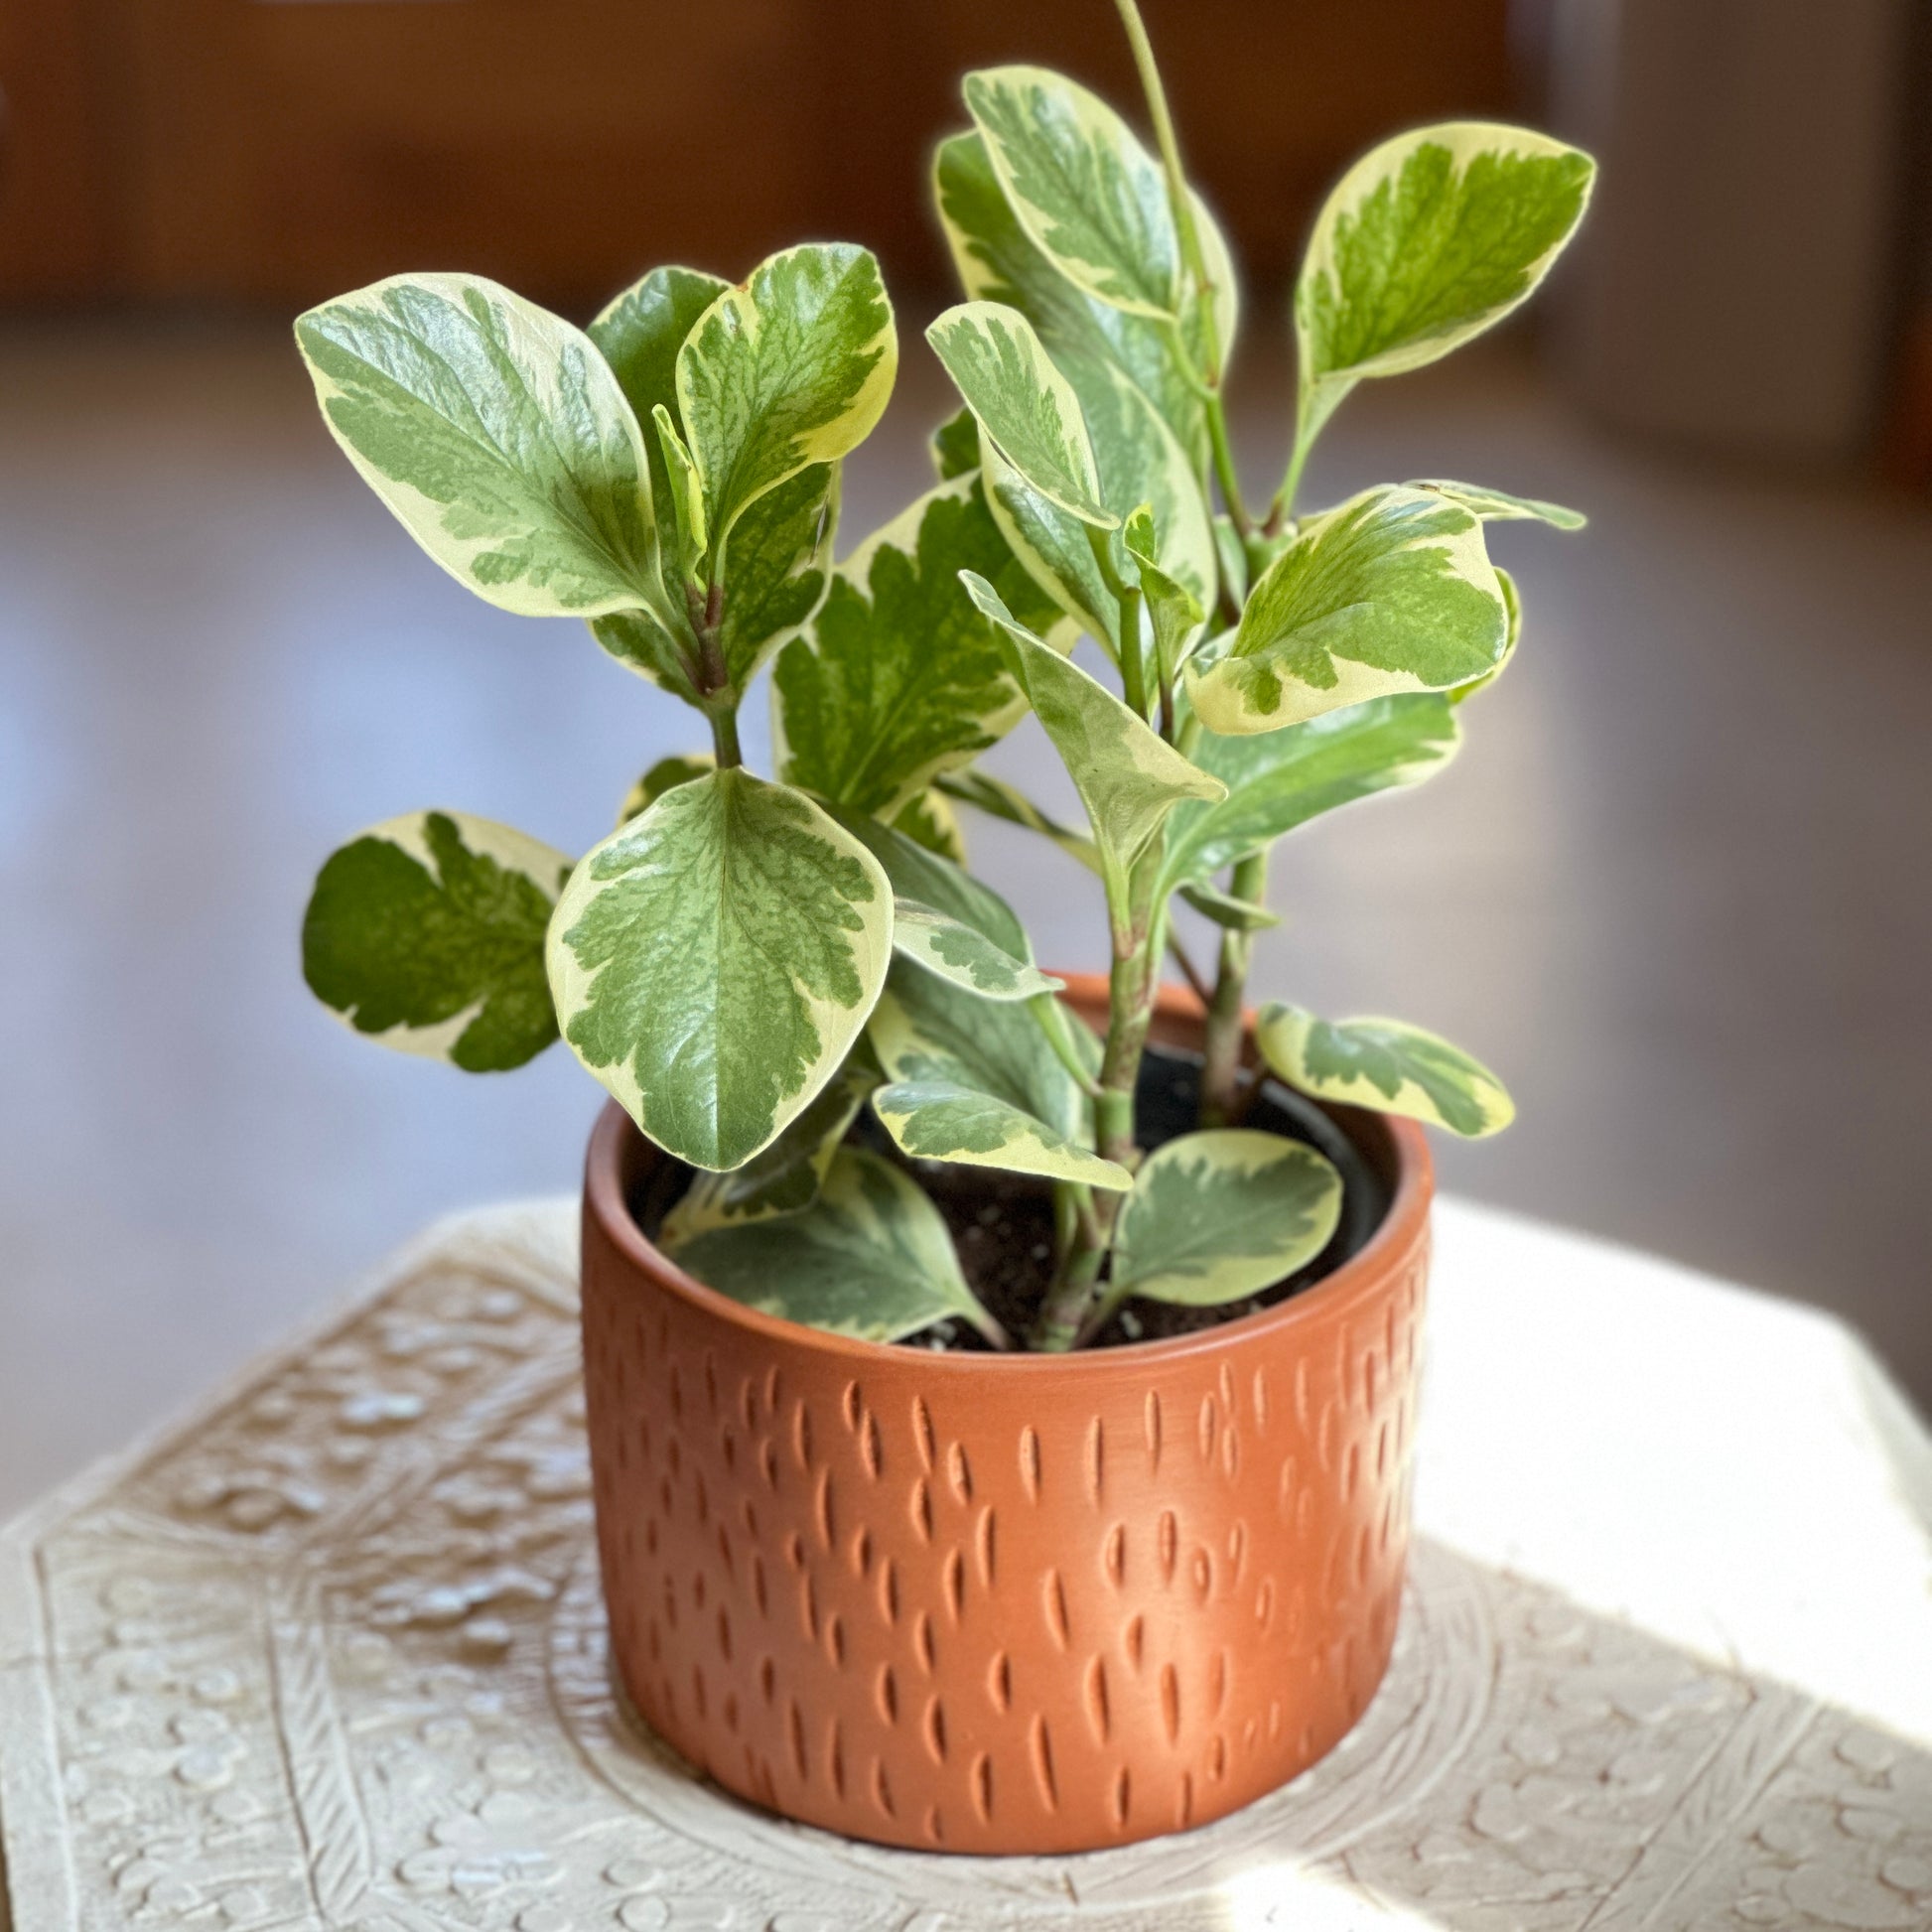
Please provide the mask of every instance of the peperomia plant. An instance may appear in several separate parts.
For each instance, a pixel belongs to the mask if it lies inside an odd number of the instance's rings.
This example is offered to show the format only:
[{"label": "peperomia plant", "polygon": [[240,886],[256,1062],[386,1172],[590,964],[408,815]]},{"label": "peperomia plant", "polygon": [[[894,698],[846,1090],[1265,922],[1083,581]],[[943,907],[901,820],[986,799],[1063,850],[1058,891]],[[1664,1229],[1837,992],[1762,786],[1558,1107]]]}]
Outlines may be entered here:
[{"label": "peperomia plant", "polygon": [[[1274,841],[1327,810],[1438,772],[1458,746],[1457,705],[1496,678],[1518,643],[1520,606],[1484,543],[1492,519],[1583,520],[1553,505],[1440,479],[1383,485],[1306,513],[1297,494],[1311,447],[1354,385],[1425,365],[1498,322],[1533,292],[1586,210],[1593,167],[1577,149],[1507,125],[1449,123],[1389,140],[1348,171],[1318,216],[1294,297],[1299,396],[1284,483],[1259,512],[1244,499],[1222,400],[1239,308],[1227,243],[1185,174],[1135,0],[1117,0],[1144,83],[1155,147],[1082,85],[1029,66],[968,75],[969,127],[937,148],[937,207],[968,297],[926,331],[966,406],[933,435],[937,483],[832,567],[841,463],[881,418],[897,364],[894,315],[872,255],[842,244],[777,253],[737,286],[683,267],[653,270],[582,331],[485,279],[398,276],[305,314],[296,330],[335,437],[423,548],[482,598],[520,615],[584,618],[608,654],[707,717],[711,750],[654,764],[624,797],[617,830],[579,861],[480,818],[433,811],[377,825],[329,859],[306,917],[305,971],[316,994],[363,1034],[476,1071],[515,1067],[561,1035],[653,1143],[696,1171],[660,1237],[701,1280],[793,1318],[890,1341],[959,1316],[1000,1347],[1015,1339],[977,1300],[917,1164],[936,1161],[1032,1176],[1051,1189],[1057,1233],[1024,1341],[1049,1351],[1095,1336],[1129,1297],[1207,1307],[1254,1295],[1316,1257],[1337,1227],[1342,1179],[1311,1145],[1241,1124],[1255,1085],[1241,1064],[1246,984]],[[1326,1020],[1278,1004],[1260,1016],[1262,1062],[1293,1089],[1483,1136],[1512,1115],[1497,1079],[1446,1040],[1387,1019]],[[1100,879],[1108,914],[1109,1005],[1100,1036],[1062,1004],[1009,905],[964,868],[957,803],[1038,830]],[[1164,959],[1173,950],[1207,1010],[1198,1129],[1144,1149],[1135,1098]],[[1032,711],[1063,761],[1088,823],[1072,830],[974,761]],[[775,776],[753,776],[740,754],[740,706],[768,662]],[[1173,931],[1176,896],[1220,929],[1211,975],[1188,962]],[[1105,682],[1070,656],[1081,635],[1106,659]]]}]

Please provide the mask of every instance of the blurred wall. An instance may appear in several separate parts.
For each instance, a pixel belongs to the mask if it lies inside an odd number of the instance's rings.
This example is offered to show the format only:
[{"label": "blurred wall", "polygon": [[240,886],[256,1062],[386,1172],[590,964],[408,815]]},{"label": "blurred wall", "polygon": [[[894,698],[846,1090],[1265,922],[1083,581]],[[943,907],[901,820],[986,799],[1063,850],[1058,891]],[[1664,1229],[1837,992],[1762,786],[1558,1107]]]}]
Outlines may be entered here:
[{"label": "blurred wall", "polygon": [[[107,297],[217,298],[297,306],[399,269],[466,267],[581,310],[656,261],[680,259],[735,273],[785,240],[835,233],[874,244],[901,287],[950,281],[928,207],[925,160],[936,137],[961,122],[956,76],[968,67],[1018,59],[1070,69],[1140,116],[1131,68],[1109,0],[19,0],[0,13],[0,82],[10,106],[0,190],[0,300]],[[1285,279],[1317,197],[1355,152],[1401,125],[1451,114],[1498,114],[1510,108],[1506,0],[1145,0],[1194,172],[1229,222],[1258,283]]]}]

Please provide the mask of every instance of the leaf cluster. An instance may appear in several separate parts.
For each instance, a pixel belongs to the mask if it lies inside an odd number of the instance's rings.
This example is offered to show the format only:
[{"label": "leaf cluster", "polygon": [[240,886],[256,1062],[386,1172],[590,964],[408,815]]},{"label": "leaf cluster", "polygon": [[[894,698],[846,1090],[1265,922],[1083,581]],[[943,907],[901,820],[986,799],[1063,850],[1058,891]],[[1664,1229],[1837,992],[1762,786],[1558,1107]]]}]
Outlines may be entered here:
[{"label": "leaf cluster", "polygon": [[[653,269],[582,330],[479,276],[394,276],[302,316],[296,333],[331,433],[419,545],[478,596],[519,615],[582,618],[605,652],[705,717],[710,748],[652,765],[623,796],[613,834],[575,862],[502,825],[439,810],[377,824],[328,860],[304,924],[304,971],[328,1008],[380,1042],[482,1072],[520,1065],[559,1035],[654,1142],[695,1170],[662,1237],[688,1269],[748,1303],[854,1335],[896,1340],[951,1316],[1010,1346],[967,1283],[919,1167],[934,1161],[1022,1174],[1052,1190],[1061,1239],[1029,1345],[1057,1349],[1094,1336],[1131,1297],[1209,1306],[1246,1298],[1316,1257],[1339,1224],[1341,1177],[1312,1148],[1243,1126],[1231,1054],[1274,842],[1333,808],[1430,777],[1458,748],[1460,702],[1500,674],[1521,634],[1516,588],[1487,555],[1488,522],[1582,523],[1558,505],[1441,479],[1389,483],[1306,513],[1296,499],[1310,449],[1353,387],[1429,363],[1491,326],[1531,295],[1586,209],[1588,158],[1527,129],[1455,122],[1384,142],[1344,175],[1315,222],[1293,304],[1300,383],[1283,485],[1259,512],[1243,500],[1223,400],[1241,310],[1231,252],[1181,159],[1133,0],[1117,0],[1141,63],[1155,144],[1078,82],[1031,66],[968,74],[968,127],[938,145],[932,188],[965,295],[925,332],[964,405],[933,433],[934,485],[833,564],[842,465],[886,409],[899,354],[894,313],[873,256],[845,243],[778,252],[736,284],[683,266]],[[1484,1135],[1511,1117],[1502,1085],[1473,1058],[1416,1027],[1269,1007],[1256,1037],[1267,1068],[1302,1092]],[[1111,1008],[1098,1034],[1062,1005],[1011,906],[966,868],[960,804],[1046,836],[1104,889]],[[1133,1093],[1178,899],[1220,932],[1209,1028],[1201,1127],[1151,1151],[1138,1141]],[[1063,762],[1087,823],[1068,828],[976,761],[1031,711]],[[738,709],[768,664],[775,770],[757,777],[742,763]],[[1098,645],[1104,677],[1071,659],[1080,636]]]}]

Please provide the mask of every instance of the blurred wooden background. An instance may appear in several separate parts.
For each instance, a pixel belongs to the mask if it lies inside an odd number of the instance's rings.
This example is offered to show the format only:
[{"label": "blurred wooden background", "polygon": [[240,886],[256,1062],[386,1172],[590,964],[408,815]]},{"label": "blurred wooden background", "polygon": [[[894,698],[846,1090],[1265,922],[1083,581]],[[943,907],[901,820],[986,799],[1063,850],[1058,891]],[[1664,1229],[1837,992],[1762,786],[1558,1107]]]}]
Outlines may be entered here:
[{"label": "blurred wooden background", "polygon": [[[297,306],[399,269],[469,267],[580,312],[651,264],[675,258],[737,275],[770,248],[807,235],[852,238],[876,247],[897,285],[930,289],[950,280],[925,190],[925,159],[936,137],[961,122],[956,76],[968,67],[1022,59],[1074,71],[1139,117],[1131,68],[1107,0],[13,0],[0,15],[0,87],[8,97],[0,207],[0,300],[199,297]],[[1416,120],[1510,108],[1506,0],[1146,0],[1193,170],[1233,230],[1258,284],[1285,278],[1317,196],[1349,158],[1372,140]]]}]

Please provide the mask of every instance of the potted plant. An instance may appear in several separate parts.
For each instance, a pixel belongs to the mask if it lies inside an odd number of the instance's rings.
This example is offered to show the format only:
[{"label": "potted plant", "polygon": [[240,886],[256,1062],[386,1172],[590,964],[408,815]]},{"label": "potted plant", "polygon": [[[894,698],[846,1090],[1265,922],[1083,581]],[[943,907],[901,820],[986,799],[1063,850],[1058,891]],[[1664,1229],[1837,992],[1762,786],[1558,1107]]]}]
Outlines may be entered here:
[{"label": "potted plant", "polygon": [[[600,1544],[617,1665],[641,1715],[722,1785],[791,1816],[890,1844],[987,1852],[1082,1850],[1205,1822],[1297,1774],[1360,1716],[1388,1661],[1402,1580],[1430,1176],[1420,1122],[1481,1136],[1511,1117],[1501,1085],[1469,1055],[1410,1026],[1268,1006],[1250,1032],[1244,992],[1273,841],[1324,811],[1439,771],[1459,743],[1458,707],[1506,666],[1521,622],[1514,588],[1485,552],[1489,520],[1582,521],[1555,506],[1445,480],[1386,484],[1316,511],[1297,500],[1309,449],[1354,385],[1426,364],[1491,326],[1531,294],[1585,211],[1592,164],[1536,132],[1463,122],[1396,137],[1348,171],[1319,214],[1293,302],[1300,389],[1285,482],[1262,510],[1244,500],[1222,406],[1239,298],[1225,240],[1188,182],[1134,0],[1122,0],[1155,143],[1080,84],[1034,67],[968,74],[969,127],[936,150],[937,207],[968,297],[926,331],[966,405],[934,434],[935,485],[833,565],[841,465],[885,410],[898,355],[893,312],[872,255],[847,244],[791,247],[734,284],[683,267],[654,269],[582,331],[477,276],[402,275],[310,311],[296,331],[337,441],[432,558],[500,609],[584,620],[608,654],[708,720],[710,749],[646,770],[604,841],[577,861],[504,826],[440,810],[375,825],[324,865],[303,932],[308,983],[358,1032],[477,1072],[512,1068],[561,1037],[614,1096],[593,1138],[585,1191],[584,1323]],[[1036,829],[1099,879],[1108,914],[1104,977],[1048,977],[1010,906],[964,866],[960,803]],[[1063,761],[1088,823],[1071,830],[974,762],[1031,710]],[[737,720],[769,663],[774,775],[746,768]],[[1175,941],[1176,897],[1219,928],[1211,973]],[[1162,988],[1171,954],[1193,991]]]}]

